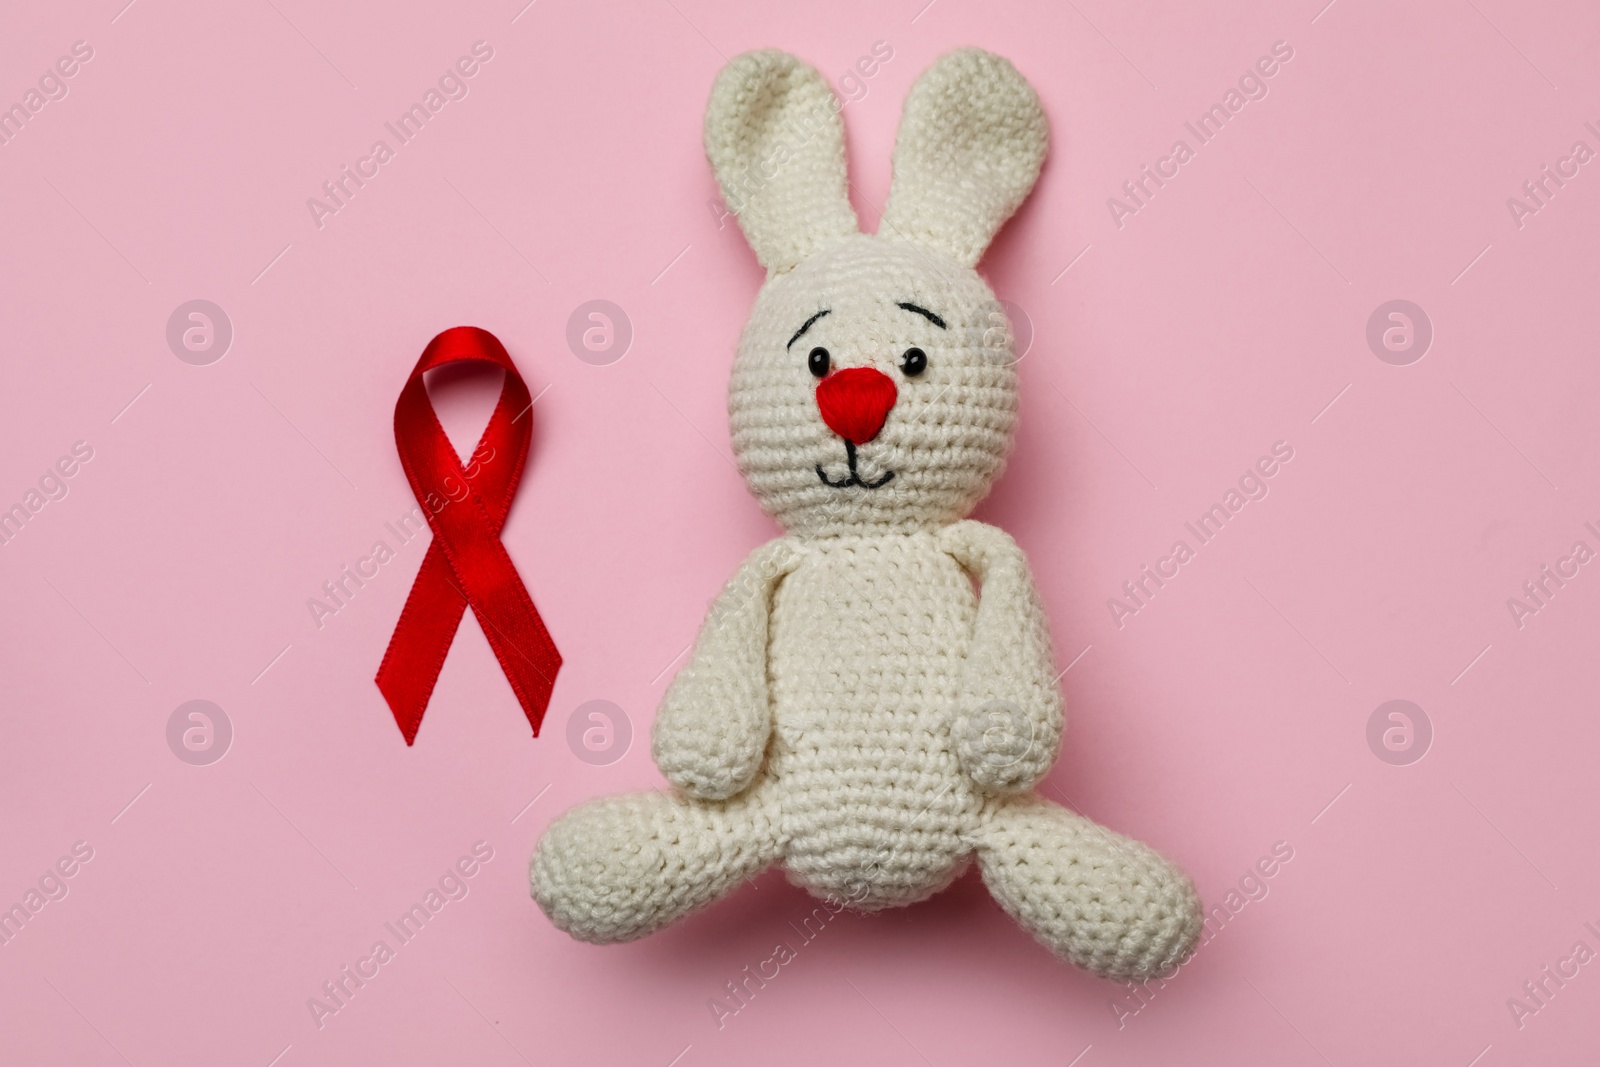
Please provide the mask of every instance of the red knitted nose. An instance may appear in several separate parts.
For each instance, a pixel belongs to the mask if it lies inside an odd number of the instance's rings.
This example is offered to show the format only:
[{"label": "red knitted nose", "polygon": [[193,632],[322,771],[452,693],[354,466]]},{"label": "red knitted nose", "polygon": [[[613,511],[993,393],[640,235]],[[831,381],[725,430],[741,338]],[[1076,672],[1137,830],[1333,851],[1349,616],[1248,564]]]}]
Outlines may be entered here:
[{"label": "red knitted nose", "polygon": [[890,378],[873,368],[856,367],[837,371],[823,380],[816,389],[816,399],[823,420],[835,433],[856,445],[864,444],[877,436],[897,398],[896,386]]}]

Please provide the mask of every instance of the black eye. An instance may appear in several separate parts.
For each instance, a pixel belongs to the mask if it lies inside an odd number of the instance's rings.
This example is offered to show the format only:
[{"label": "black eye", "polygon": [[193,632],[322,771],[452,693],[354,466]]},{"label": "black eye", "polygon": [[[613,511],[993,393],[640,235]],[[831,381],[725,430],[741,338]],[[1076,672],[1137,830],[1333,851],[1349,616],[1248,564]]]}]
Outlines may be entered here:
[{"label": "black eye", "polygon": [[927,366],[927,357],[924,351],[919,348],[914,347],[907,350],[903,356],[902,367],[903,373],[909,377],[916,377],[922,374]]},{"label": "black eye", "polygon": [[824,347],[814,347],[808,355],[808,369],[813,376],[820,379],[827,375],[830,365],[830,354]]}]

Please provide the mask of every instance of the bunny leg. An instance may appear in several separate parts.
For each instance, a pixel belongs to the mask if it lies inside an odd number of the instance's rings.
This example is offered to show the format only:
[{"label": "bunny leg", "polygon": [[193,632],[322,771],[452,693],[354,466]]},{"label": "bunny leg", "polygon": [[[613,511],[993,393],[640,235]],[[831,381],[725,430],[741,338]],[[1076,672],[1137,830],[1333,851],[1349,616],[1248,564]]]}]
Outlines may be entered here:
[{"label": "bunny leg", "polygon": [[531,894],[553,924],[579,940],[599,944],[629,941],[651,934],[712,901],[771,864],[779,855],[776,804],[759,787],[731,800],[709,801],[651,792],[608,797],[576,807],[558,818],[545,832],[530,861]]},{"label": "bunny leg", "polygon": [[985,808],[978,831],[977,858],[983,879],[1002,908],[1052,952],[1099,976],[1136,980],[1170,972],[1190,955],[1202,926],[1199,898],[1185,874],[1146,845],[1115,833],[1034,794],[998,798]]}]

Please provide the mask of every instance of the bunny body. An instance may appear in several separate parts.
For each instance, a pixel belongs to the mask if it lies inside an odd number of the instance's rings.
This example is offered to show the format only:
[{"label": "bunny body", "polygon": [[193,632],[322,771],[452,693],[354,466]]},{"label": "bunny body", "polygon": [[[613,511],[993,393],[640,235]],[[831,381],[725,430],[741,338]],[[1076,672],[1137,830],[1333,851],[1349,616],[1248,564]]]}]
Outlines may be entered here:
[{"label": "bunny body", "polygon": [[1001,306],[973,267],[994,233],[1030,191],[1045,154],[1045,124],[1034,93],[1005,60],[970,48],[943,58],[911,90],[896,151],[894,184],[878,235],[860,235],[847,197],[838,103],[815,70],[778,51],[738,56],[718,79],[707,118],[707,150],[728,200],[769,275],[741,338],[728,395],[734,450],[751,492],[788,532],[750,555],[713,605],[688,663],[669,688],[654,725],[653,756],[675,791],[609,798],[578,807],[550,826],[531,860],[532,895],[558,926],[584,941],[615,942],[643,936],[704,905],[774,863],[812,893],[865,911],[917,902],[945,887],[975,859],[996,900],[1050,950],[1099,974],[1130,979],[1171,971],[1191,950],[1200,927],[1199,903],[1187,878],[1159,855],[1033,793],[1057,757],[1064,720],[1046,621],[1023,554],[1003,531],[964,518],[1002,470],[1018,411],[1015,357]]},{"label": "bunny body", "polygon": [[981,799],[977,784],[960,769],[953,744],[960,675],[978,606],[970,581],[933,532],[833,538],[800,549],[802,559],[778,589],[771,619],[770,645],[774,731],[768,763],[784,848],[782,862],[792,881],[820,896],[832,895],[865,910],[916,902],[947,886],[965,867],[972,851]]}]

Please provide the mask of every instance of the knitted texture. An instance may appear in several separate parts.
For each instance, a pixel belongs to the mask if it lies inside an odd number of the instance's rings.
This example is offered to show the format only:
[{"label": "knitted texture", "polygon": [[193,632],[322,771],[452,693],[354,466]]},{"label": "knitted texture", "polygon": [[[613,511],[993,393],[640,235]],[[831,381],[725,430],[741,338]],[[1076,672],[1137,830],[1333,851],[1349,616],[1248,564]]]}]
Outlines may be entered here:
[{"label": "knitted texture", "polygon": [[1046,154],[1045,122],[1035,93],[1007,61],[976,49],[968,49],[949,54],[918,80],[908,96],[893,159],[895,183],[885,207],[880,230],[939,249],[966,267],[975,266],[997,229],[1019,207],[1031,189]]},{"label": "knitted texture", "polygon": [[914,903],[944,888],[974,860],[999,904],[1050,951],[1097,974],[1131,980],[1169,972],[1191,952],[1201,925],[1199,902],[1186,876],[1148,847],[1109,831],[1032,793],[1057,759],[1064,723],[1046,620],[1024,554],[1003,531],[964,518],[1003,469],[1018,414],[1015,355],[1003,308],[973,268],[994,234],[1031,190],[1046,151],[1045,123],[1034,92],[1007,61],[971,48],[944,57],[910,91],[895,152],[893,185],[879,235],[858,234],[846,190],[839,105],[816,70],[778,51],[736,57],[717,79],[706,120],[706,153],[768,276],[739,343],[728,397],[734,454],[753,495],[787,532],[747,558],[712,606],[689,661],[667,690],[652,732],[652,755],[675,791],[609,798],[574,808],[547,829],[529,865],[532,895],[558,928],[599,944],[642,937],[711,902],[773,863],[806,890],[866,911]]},{"label": "knitted texture", "polygon": [[705,150],[719,177],[727,206],[739,216],[742,228],[762,265],[772,274],[787,270],[836,238],[857,232],[857,220],[847,196],[847,176],[839,101],[814,69],[782,51],[770,50],[743,54],[727,64],[714,85],[705,126]]}]

